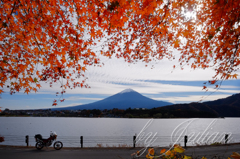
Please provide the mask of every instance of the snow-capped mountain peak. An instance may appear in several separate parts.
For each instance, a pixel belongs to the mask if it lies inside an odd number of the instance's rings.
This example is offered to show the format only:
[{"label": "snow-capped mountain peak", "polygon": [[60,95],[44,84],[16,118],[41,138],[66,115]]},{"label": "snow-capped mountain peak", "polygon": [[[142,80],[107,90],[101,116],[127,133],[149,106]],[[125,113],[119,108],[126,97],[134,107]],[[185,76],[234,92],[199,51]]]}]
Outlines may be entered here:
[{"label": "snow-capped mountain peak", "polygon": [[126,89],[120,92],[119,94],[127,93],[134,92],[136,92],[134,90],[129,88],[130,89]]}]

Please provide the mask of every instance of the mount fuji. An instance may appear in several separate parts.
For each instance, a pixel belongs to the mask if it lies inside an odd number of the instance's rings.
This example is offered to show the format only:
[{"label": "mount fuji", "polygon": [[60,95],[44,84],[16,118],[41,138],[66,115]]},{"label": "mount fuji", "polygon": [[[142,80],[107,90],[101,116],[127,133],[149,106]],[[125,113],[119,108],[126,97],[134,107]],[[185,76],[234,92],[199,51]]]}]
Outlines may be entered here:
[{"label": "mount fuji", "polygon": [[114,109],[112,108],[124,109],[133,108],[131,109],[138,108],[145,108],[150,109],[156,107],[160,107],[170,105],[172,105],[173,104],[168,102],[162,101],[157,101],[144,96],[137,92],[131,89],[126,89],[121,92],[104,99],[93,103],[81,105],[74,106],[61,108],[56,108],[52,110],[74,110],[93,109],[101,109],[99,110],[108,109]]}]

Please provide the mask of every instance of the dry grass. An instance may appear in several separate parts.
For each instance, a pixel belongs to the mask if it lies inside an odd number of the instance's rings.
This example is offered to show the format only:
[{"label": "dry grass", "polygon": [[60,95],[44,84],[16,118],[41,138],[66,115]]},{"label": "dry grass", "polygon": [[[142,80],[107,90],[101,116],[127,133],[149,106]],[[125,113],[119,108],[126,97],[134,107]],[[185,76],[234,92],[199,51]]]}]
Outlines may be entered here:
[{"label": "dry grass", "polygon": [[103,144],[97,144],[96,147],[101,148],[103,147]]}]

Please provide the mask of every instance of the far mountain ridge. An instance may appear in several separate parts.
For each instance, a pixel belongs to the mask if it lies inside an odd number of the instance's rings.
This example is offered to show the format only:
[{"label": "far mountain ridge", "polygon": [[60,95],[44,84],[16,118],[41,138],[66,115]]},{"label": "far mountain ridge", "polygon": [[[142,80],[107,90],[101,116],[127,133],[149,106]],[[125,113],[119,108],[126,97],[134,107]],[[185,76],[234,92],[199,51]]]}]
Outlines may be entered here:
[{"label": "far mountain ridge", "polygon": [[211,105],[228,105],[233,106],[240,107],[240,93],[236,94],[233,94],[233,95],[226,98],[219,99],[212,101],[204,102],[204,104],[206,104],[210,106]]},{"label": "far mountain ridge", "polygon": [[197,102],[186,104],[176,104],[159,108],[160,109],[173,110],[177,110],[181,111],[185,110],[192,111],[196,111],[209,112],[215,114],[215,116],[222,117],[240,117],[240,93],[236,94],[235,94],[226,98],[200,103],[195,103]]},{"label": "far mountain ridge", "polygon": [[155,107],[159,107],[168,105],[172,105],[173,104],[168,102],[162,101],[157,101],[144,96],[137,92],[132,89],[126,89],[116,94],[99,101],[93,103],[81,105],[74,106],[62,108],[56,108],[52,110],[74,110],[93,109],[101,109],[99,110],[108,109],[114,109],[112,108],[124,109],[133,108],[131,109],[138,108],[143,108],[150,109]]},{"label": "far mountain ridge", "polygon": [[[95,109],[101,109],[99,110],[118,108],[118,109],[139,108],[144,108],[149,109],[156,108],[155,111],[165,112],[163,111],[175,112],[174,116],[178,116],[182,114],[182,117],[186,117],[186,113],[189,112],[190,114],[195,112],[195,114],[202,114],[203,117],[206,113],[206,117],[210,114],[215,117],[240,117],[240,93],[230,96],[226,98],[201,103],[195,102],[190,103],[186,104],[174,104],[167,102],[161,101],[157,101],[146,97],[135,91],[131,89],[126,89],[116,94],[99,101],[92,103],[88,104],[69,107],[51,109],[54,110],[72,110]],[[197,117],[196,115],[193,117]]]}]

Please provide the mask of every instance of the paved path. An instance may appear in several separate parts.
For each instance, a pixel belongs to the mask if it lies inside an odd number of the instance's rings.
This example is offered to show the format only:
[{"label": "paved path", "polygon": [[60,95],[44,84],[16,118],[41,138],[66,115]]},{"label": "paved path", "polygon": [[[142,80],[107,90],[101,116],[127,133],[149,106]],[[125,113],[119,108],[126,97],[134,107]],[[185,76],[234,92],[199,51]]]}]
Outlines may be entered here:
[{"label": "paved path", "polygon": [[138,150],[136,149],[65,149],[57,150],[50,148],[46,149],[46,147],[39,151],[34,148],[22,148],[4,147],[6,148],[1,147],[0,150],[0,158],[3,159],[129,159],[131,158],[131,154]]},{"label": "paved path", "polygon": [[206,159],[212,158],[214,156],[220,156],[218,157],[226,159],[232,155],[232,152],[236,152],[240,153],[240,144],[235,144],[237,145],[233,145],[213,146],[197,147],[187,148],[185,152],[186,155],[188,155],[196,157],[200,157],[202,158],[204,156],[208,158]]},{"label": "paved path", "polygon": [[[131,154],[140,149],[138,148],[133,149],[131,148],[122,149],[92,148],[86,148],[82,149],[78,148],[64,148],[58,151],[53,149],[54,148],[43,148],[43,149],[39,151],[32,147],[31,148],[17,147],[5,147],[1,146],[0,149],[0,158],[3,159],[132,159]],[[204,156],[208,159],[213,158],[215,155],[218,156],[218,159],[227,159],[232,153],[233,152],[239,152],[240,154],[240,145],[227,145],[229,146],[199,147],[187,148],[185,154],[188,155],[192,156],[196,159],[198,158],[201,159],[203,155]]]}]

